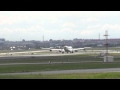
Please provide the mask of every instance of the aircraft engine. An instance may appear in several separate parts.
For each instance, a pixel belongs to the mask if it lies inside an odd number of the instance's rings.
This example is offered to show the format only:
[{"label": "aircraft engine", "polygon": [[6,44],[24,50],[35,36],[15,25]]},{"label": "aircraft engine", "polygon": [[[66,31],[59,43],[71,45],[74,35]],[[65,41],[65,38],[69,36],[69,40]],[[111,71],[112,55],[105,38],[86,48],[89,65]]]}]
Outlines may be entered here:
[{"label": "aircraft engine", "polygon": [[61,50],[58,51],[61,52]]},{"label": "aircraft engine", "polygon": [[73,53],[73,51],[70,51],[70,53]]},{"label": "aircraft engine", "polygon": [[61,52],[64,53],[66,51],[63,49],[61,49]]},{"label": "aircraft engine", "polygon": [[78,50],[75,50],[75,52],[78,52]]}]

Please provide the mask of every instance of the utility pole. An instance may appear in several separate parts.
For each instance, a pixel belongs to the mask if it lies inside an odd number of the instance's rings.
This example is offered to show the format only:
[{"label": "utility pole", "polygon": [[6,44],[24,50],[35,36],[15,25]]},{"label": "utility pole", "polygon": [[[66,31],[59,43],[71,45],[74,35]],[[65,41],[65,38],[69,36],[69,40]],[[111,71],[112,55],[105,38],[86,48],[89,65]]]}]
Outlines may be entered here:
[{"label": "utility pole", "polygon": [[44,34],[43,36],[42,39],[43,37],[42,47],[45,47],[44,40]]},{"label": "utility pole", "polygon": [[107,62],[108,60],[108,56],[107,58],[108,54],[108,31],[105,31],[105,35],[104,35],[106,38],[106,45],[105,43],[106,49],[106,53],[105,54]]},{"label": "utility pole", "polygon": [[100,32],[99,34],[99,41],[100,39]]},{"label": "utility pole", "polygon": [[99,45],[100,43],[100,32],[99,34]]},{"label": "utility pole", "polygon": [[44,34],[43,36],[43,43],[44,41]]}]

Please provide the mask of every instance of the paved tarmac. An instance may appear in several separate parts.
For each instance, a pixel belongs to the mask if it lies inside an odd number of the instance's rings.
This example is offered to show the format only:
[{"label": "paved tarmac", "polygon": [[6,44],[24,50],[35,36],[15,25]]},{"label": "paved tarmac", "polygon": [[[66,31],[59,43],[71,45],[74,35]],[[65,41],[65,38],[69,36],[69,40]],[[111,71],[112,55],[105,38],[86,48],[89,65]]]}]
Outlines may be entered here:
[{"label": "paved tarmac", "polygon": [[[93,51],[89,50],[86,52],[83,51],[71,53],[65,53],[63,54],[59,52],[50,52],[47,50],[43,50],[39,51],[31,51],[17,52],[10,52],[13,54],[8,53],[10,54],[6,53],[0,53],[0,59],[7,59],[20,58],[31,58],[38,57],[42,57],[46,56],[44,57],[51,56],[58,56],[71,55],[84,54],[91,54],[89,53],[94,54],[98,54],[98,56],[100,52],[105,51],[103,50],[95,50]],[[109,52],[114,53],[120,53],[120,52],[118,52],[110,50]],[[37,54],[35,53],[37,53],[40,52],[44,52],[40,54],[41,53]],[[48,53],[43,53],[46,52]],[[23,55],[24,54],[26,55]]]},{"label": "paved tarmac", "polygon": [[120,72],[120,68],[105,68],[103,69],[87,69],[73,70],[63,70],[51,71],[47,71],[33,72],[28,72],[14,73],[0,73],[0,75],[16,75],[29,74],[67,74],[80,73],[100,73],[113,72]]},{"label": "paved tarmac", "polygon": [[30,58],[41,57],[54,56],[60,56],[71,55],[84,54],[86,54],[82,52],[78,52],[76,53],[63,53],[65,54],[60,53],[56,53],[44,54],[38,54],[24,55],[0,55],[0,59],[8,59],[21,58]]},{"label": "paved tarmac", "polygon": [[0,66],[7,65],[29,65],[27,64],[31,65],[36,64],[36,65],[41,64],[61,64],[65,63],[63,64],[68,63],[83,63],[96,62],[104,62],[102,61],[83,61],[71,62],[67,61],[69,62],[63,62],[65,61],[61,62],[43,62],[37,63],[39,62],[35,63],[0,63]]}]

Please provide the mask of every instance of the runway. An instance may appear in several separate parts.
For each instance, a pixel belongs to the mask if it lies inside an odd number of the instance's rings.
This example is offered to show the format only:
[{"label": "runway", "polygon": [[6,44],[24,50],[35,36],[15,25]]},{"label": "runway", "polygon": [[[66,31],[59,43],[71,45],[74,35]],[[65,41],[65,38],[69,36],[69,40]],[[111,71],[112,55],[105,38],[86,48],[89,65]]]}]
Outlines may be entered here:
[{"label": "runway", "polygon": [[17,75],[30,74],[50,74],[48,75],[53,74],[67,74],[80,73],[101,73],[114,72],[120,72],[120,68],[106,68],[102,69],[87,69],[73,70],[63,70],[51,71],[47,71],[33,72],[28,72],[14,73],[0,73],[0,75]]},{"label": "runway", "polygon": [[50,62],[52,63],[46,62],[34,63],[2,63],[4,64],[0,63],[0,66],[5,65],[33,65],[46,64],[62,64],[65,63],[63,64],[74,63],[84,63],[88,62],[86,63],[94,62],[98,62],[96,63],[100,62],[104,62],[102,61],[82,61],[78,62],[79,61],[75,62]]},{"label": "runway", "polygon": [[77,73],[99,73],[112,72],[120,72],[120,68],[107,68],[103,69],[88,69],[74,70],[68,70],[54,71],[46,71],[40,73],[42,74],[64,74]]},{"label": "runway", "polygon": [[39,54],[25,55],[2,55],[1,54],[0,59],[9,59],[22,58],[29,58],[42,57],[55,56],[59,56],[72,55],[84,54],[86,53],[82,53],[80,52],[78,53],[63,53],[65,54],[59,53],[55,53],[43,54]]},{"label": "runway", "polygon": [[[93,50],[87,50],[87,52],[82,51],[78,52],[70,53],[65,53],[63,54],[59,52],[50,52],[47,50],[43,50],[39,51],[31,51],[17,52],[12,52],[4,53],[0,53],[0,59],[9,59],[22,58],[30,58],[41,57],[54,56],[59,56],[72,55],[85,54],[100,54],[98,53],[105,51],[103,50],[97,50],[91,51]],[[109,50],[109,53],[120,53],[120,52]]]},{"label": "runway", "polygon": [[11,55],[18,54],[27,54],[36,53],[43,52],[47,52],[49,50],[38,50],[36,51],[22,51],[16,52],[12,52],[0,53],[0,55],[10,55],[13,54]]}]

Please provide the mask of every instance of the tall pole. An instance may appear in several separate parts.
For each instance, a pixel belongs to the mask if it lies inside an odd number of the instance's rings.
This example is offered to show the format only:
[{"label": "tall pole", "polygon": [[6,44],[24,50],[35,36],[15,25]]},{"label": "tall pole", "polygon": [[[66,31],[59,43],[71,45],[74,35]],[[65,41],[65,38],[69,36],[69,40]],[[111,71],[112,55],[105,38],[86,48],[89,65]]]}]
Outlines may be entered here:
[{"label": "tall pole", "polygon": [[106,38],[106,42],[105,47],[106,45],[106,51],[105,56],[106,54],[106,60],[108,60],[107,55],[108,57],[108,31],[105,31],[105,35],[104,35]]},{"label": "tall pole", "polygon": [[43,37],[43,47],[45,47],[44,40],[44,34]]},{"label": "tall pole", "polygon": [[100,43],[100,32],[99,34],[99,45]]},{"label": "tall pole", "polygon": [[43,43],[44,41],[44,34],[43,36]]},{"label": "tall pole", "polygon": [[99,41],[100,39],[100,32],[99,34]]}]

